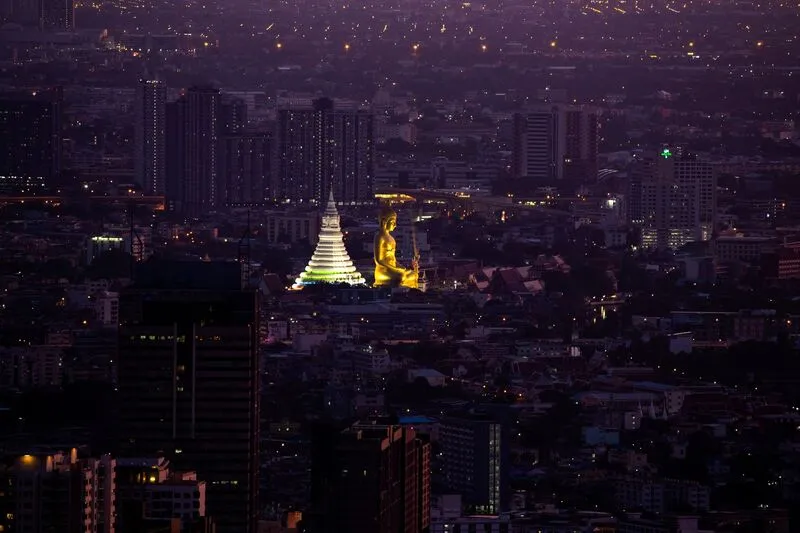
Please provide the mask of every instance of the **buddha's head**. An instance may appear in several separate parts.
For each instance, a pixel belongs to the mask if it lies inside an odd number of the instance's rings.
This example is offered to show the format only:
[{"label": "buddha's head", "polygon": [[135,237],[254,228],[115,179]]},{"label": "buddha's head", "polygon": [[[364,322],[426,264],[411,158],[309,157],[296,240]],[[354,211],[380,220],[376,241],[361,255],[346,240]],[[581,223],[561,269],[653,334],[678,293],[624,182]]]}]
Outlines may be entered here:
[{"label": "buddha's head", "polygon": [[389,206],[385,206],[380,210],[379,220],[379,224],[382,230],[389,232],[392,232],[396,228],[397,222],[397,215],[395,211]]}]

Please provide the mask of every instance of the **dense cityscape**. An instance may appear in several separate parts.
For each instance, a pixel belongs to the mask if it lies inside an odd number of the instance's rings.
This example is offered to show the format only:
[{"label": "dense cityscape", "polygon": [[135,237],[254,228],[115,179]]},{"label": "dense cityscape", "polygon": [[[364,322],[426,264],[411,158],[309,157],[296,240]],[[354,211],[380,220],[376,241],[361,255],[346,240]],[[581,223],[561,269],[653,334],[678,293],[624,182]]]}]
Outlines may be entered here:
[{"label": "dense cityscape", "polygon": [[784,2],[643,0],[517,1],[381,0],[363,4],[319,1],[3,0],[0,14],[0,533],[789,533],[800,531],[800,132],[800,5]]}]

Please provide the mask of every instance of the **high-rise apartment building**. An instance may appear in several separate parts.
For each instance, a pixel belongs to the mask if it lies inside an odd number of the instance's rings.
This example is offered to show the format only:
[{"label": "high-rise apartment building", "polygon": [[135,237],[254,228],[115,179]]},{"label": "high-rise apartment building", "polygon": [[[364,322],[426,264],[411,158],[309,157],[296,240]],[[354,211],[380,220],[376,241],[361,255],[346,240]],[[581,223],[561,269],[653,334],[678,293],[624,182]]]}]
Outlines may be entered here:
[{"label": "high-rise apartment building", "polygon": [[635,162],[631,172],[627,197],[630,203],[628,211],[631,223],[641,227],[642,247],[661,249],[676,249],[689,242],[710,240],[716,220],[716,178],[710,163],[689,155],[679,155],[665,148],[657,153],[648,153]]},{"label": "high-rise apartment building", "polygon": [[272,147],[270,135],[263,133],[240,133],[223,136],[221,140],[220,160],[221,164],[220,173],[223,186],[224,201],[227,206],[261,204],[269,198],[270,175],[271,165],[270,160]]},{"label": "high-rise apartment building", "polygon": [[6,6],[9,22],[15,23],[25,27],[30,27],[39,26],[41,19],[41,0],[10,0]]},{"label": "high-rise apartment building", "polygon": [[513,175],[518,178],[526,178],[543,184],[563,179],[581,181],[595,181],[597,173],[598,137],[597,114],[595,110],[580,106],[556,105],[544,105],[514,114]]},{"label": "high-rise apartment building", "polygon": [[234,97],[229,94],[223,94],[222,103],[221,123],[220,124],[222,134],[227,135],[233,135],[240,134],[246,131],[248,124],[247,106],[244,100],[240,98]]},{"label": "high-rise apartment building", "polygon": [[18,457],[0,473],[0,478],[4,485],[0,495],[0,502],[6,512],[0,519],[2,530],[17,533],[39,533],[47,531],[70,533],[112,533],[116,532],[115,461],[108,455],[97,458],[78,458],[77,450],[73,448],[69,453],[27,454]]},{"label": "high-rise apartment building", "polygon": [[58,30],[73,30],[75,27],[75,15],[74,0],[38,0],[40,12],[40,23],[43,29]]},{"label": "high-rise apartment building", "polygon": [[357,423],[339,433],[324,433],[316,439],[312,461],[312,500],[313,511],[310,515],[306,530],[313,533],[346,531],[354,533],[423,533],[429,531],[430,519],[430,444],[417,437],[413,429],[395,425],[375,423]]},{"label": "high-rise apartment building", "polygon": [[[189,89],[175,102],[166,105],[167,158],[166,171],[168,178],[165,189],[170,209],[192,216],[223,208],[231,198],[250,198],[252,194],[259,195],[269,167],[269,156],[259,154],[270,147],[263,144],[269,141],[262,136],[246,134],[247,110],[245,103],[239,99],[224,97],[218,89],[206,86],[196,86]],[[228,190],[232,185],[235,189],[231,195]],[[251,187],[255,192],[249,190],[252,181],[257,182]]]},{"label": "high-rise apartment building", "polygon": [[471,413],[460,416],[448,417],[442,420],[440,426],[439,440],[441,448],[440,467],[442,482],[446,490],[462,495],[464,504],[473,512],[479,514],[497,514],[506,509],[508,503],[507,480],[509,469],[508,452],[510,448],[506,424],[496,417],[481,413]]},{"label": "high-rise apartment building", "polygon": [[59,88],[52,91],[37,92],[21,95],[0,95],[0,193],[9,194],[32,194],[44,192],[59,179],[61,170],[62,136],[62,94]]},{"label": "high-rise apartment building", "polygon": [[165,195],[166,179],[166,110],[167,88],[164,82],[158,80],[142,79],[137,86],[135,106],[135,152],[134,159],[136,180],[146,194],[153,195]]},{"label": "high-rise apartment building", "polygon": [[55,31],[70,31],[75,29],[75,17],[74,0],[8,0],[6,13],[9,21],[27,27],[38,27],[44,30]]},{"label": "high-rise apartment building", "polygon": [[338,201],[348,204],[371,201],[374,169],[373,162],[373,113],[353,103],[322,98],[316,100],[280,101],[278,109],[271,194],[278,201],[288,200],[295,203],[314,202],[321,204],[332,190]]},{"label": "high-rise apartment building", "polygon": [[254,533],[257,524],[259,387],[258,364],[258,293],[240,290],[240,269],[237,263],[143,263],[137,271],[135,284],[120,294],[119,358],[118,375],[120,402],[121,449],[127,457],[146,457],[162,452],[178,470],[194,471],[207,484],[206,501],[208,512],[216,520],[218,533]]},{"label": "high-rise apartment building", "polygon": [[196,216],[219,207],[223,199],[218,176],[219,137],[221,132],[221,97],[218,89],[205,86],[196,86],[187,90],[178,100],[167,105],[167,140],[168,172],[170,183],[167,189],[169,203],[175,210],[190,216]]}]

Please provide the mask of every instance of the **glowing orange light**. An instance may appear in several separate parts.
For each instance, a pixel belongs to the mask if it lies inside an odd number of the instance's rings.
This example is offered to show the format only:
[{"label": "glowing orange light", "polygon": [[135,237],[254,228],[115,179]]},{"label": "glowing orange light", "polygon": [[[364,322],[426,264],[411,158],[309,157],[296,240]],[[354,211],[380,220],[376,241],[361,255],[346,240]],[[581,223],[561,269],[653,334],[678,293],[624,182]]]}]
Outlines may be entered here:
[{"label": "glowing orange light", "polygon": [[275,43],[277,44],[275,45],[277,49],[282,49],[283,46],[282,43],[278,42],[279,43]]}]

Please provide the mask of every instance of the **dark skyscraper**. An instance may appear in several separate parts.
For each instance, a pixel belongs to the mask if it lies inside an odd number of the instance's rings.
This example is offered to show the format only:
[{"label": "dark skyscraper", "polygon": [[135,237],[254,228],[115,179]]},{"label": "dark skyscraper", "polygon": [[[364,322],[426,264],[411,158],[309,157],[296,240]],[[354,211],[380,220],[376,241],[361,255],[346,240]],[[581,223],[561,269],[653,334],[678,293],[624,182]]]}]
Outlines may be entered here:
[{"label": "dark skyscraper", "polygon": [[346,531],[350,533],[422,533],[428,531],[430,520],[430,445],[416,437],[413,429],[400,426],[365,423],[358,423],[340,433],[319,433],[316,438],[312,468],[312,495],[314,511],[309,518],[307,530],[311,533],[330,533]]},{"label": "dark skyscraper", "polygon": [[146,194],[155,195],[161,195],[165,194],[166,168],[166,102],[167,88],[163,82],[156,80],[141,80],[137,86],[135,108],[135,154],[134,159],[136,180]]},{"label": "dark skyscraper", "polygon": [[196,471],[199,478],[207,482],[207,512],[217,520],[219,533],[254,533],[257,521],[258,483],[258,298],[255,292],[240,290],[240,265],[233,263],[144,263],[137,272],[136,283],[120,296],[119,373],[121,447],[126,456],[152,456],[161,450],[179,469]]},{"label": "dark skyscraper", "polygon": [[191,88],[177,101],[168,105],[167,114],[167,145],[168,171],[170,183],[167,188],[169,202],[174,209],[190,216],[196,216],[219,207],[224,197],[220,187],[218,172],[219,137],[221,132],[221,100],[219,90],[209,87],[196,86]]},{"label": "dark skyscraper", "polygon": [[273,159],[272,196],[279,201],[288,199],[294,202],[322,202],[332,189],[337,200],[346,203],[370,201],[372,197],[373,167],[373,116],[371,112],[350,103],[321,98],[310,102],[284,102],[279,105],[275,142],[275,155]]},{"label": "dark skyscraper", "polygon": [[547,183],[562,179],[586,181],[596,180],[598,147],[597,140],[597,116],[594,110],[577,106],[553,105],[544,105],[514,115],[514,176],[528,178],[538,182]]},{"label": "dark skyscraper", "polygon": [[56,182],[60,178],[62,140],[61,125],[62,99],[60,90],[21,95],[0,95],[0,193],[22,194],[41,193]]},{"label": "dark skyscraper", "polygon": [[268,134],[253,133],[228,135],[223,137],[220,153],[221,167],[220,173],[223,184],[226,205],[244,205],[264,202],[268,197],[269,180],[270,172],[271,138]]}]

